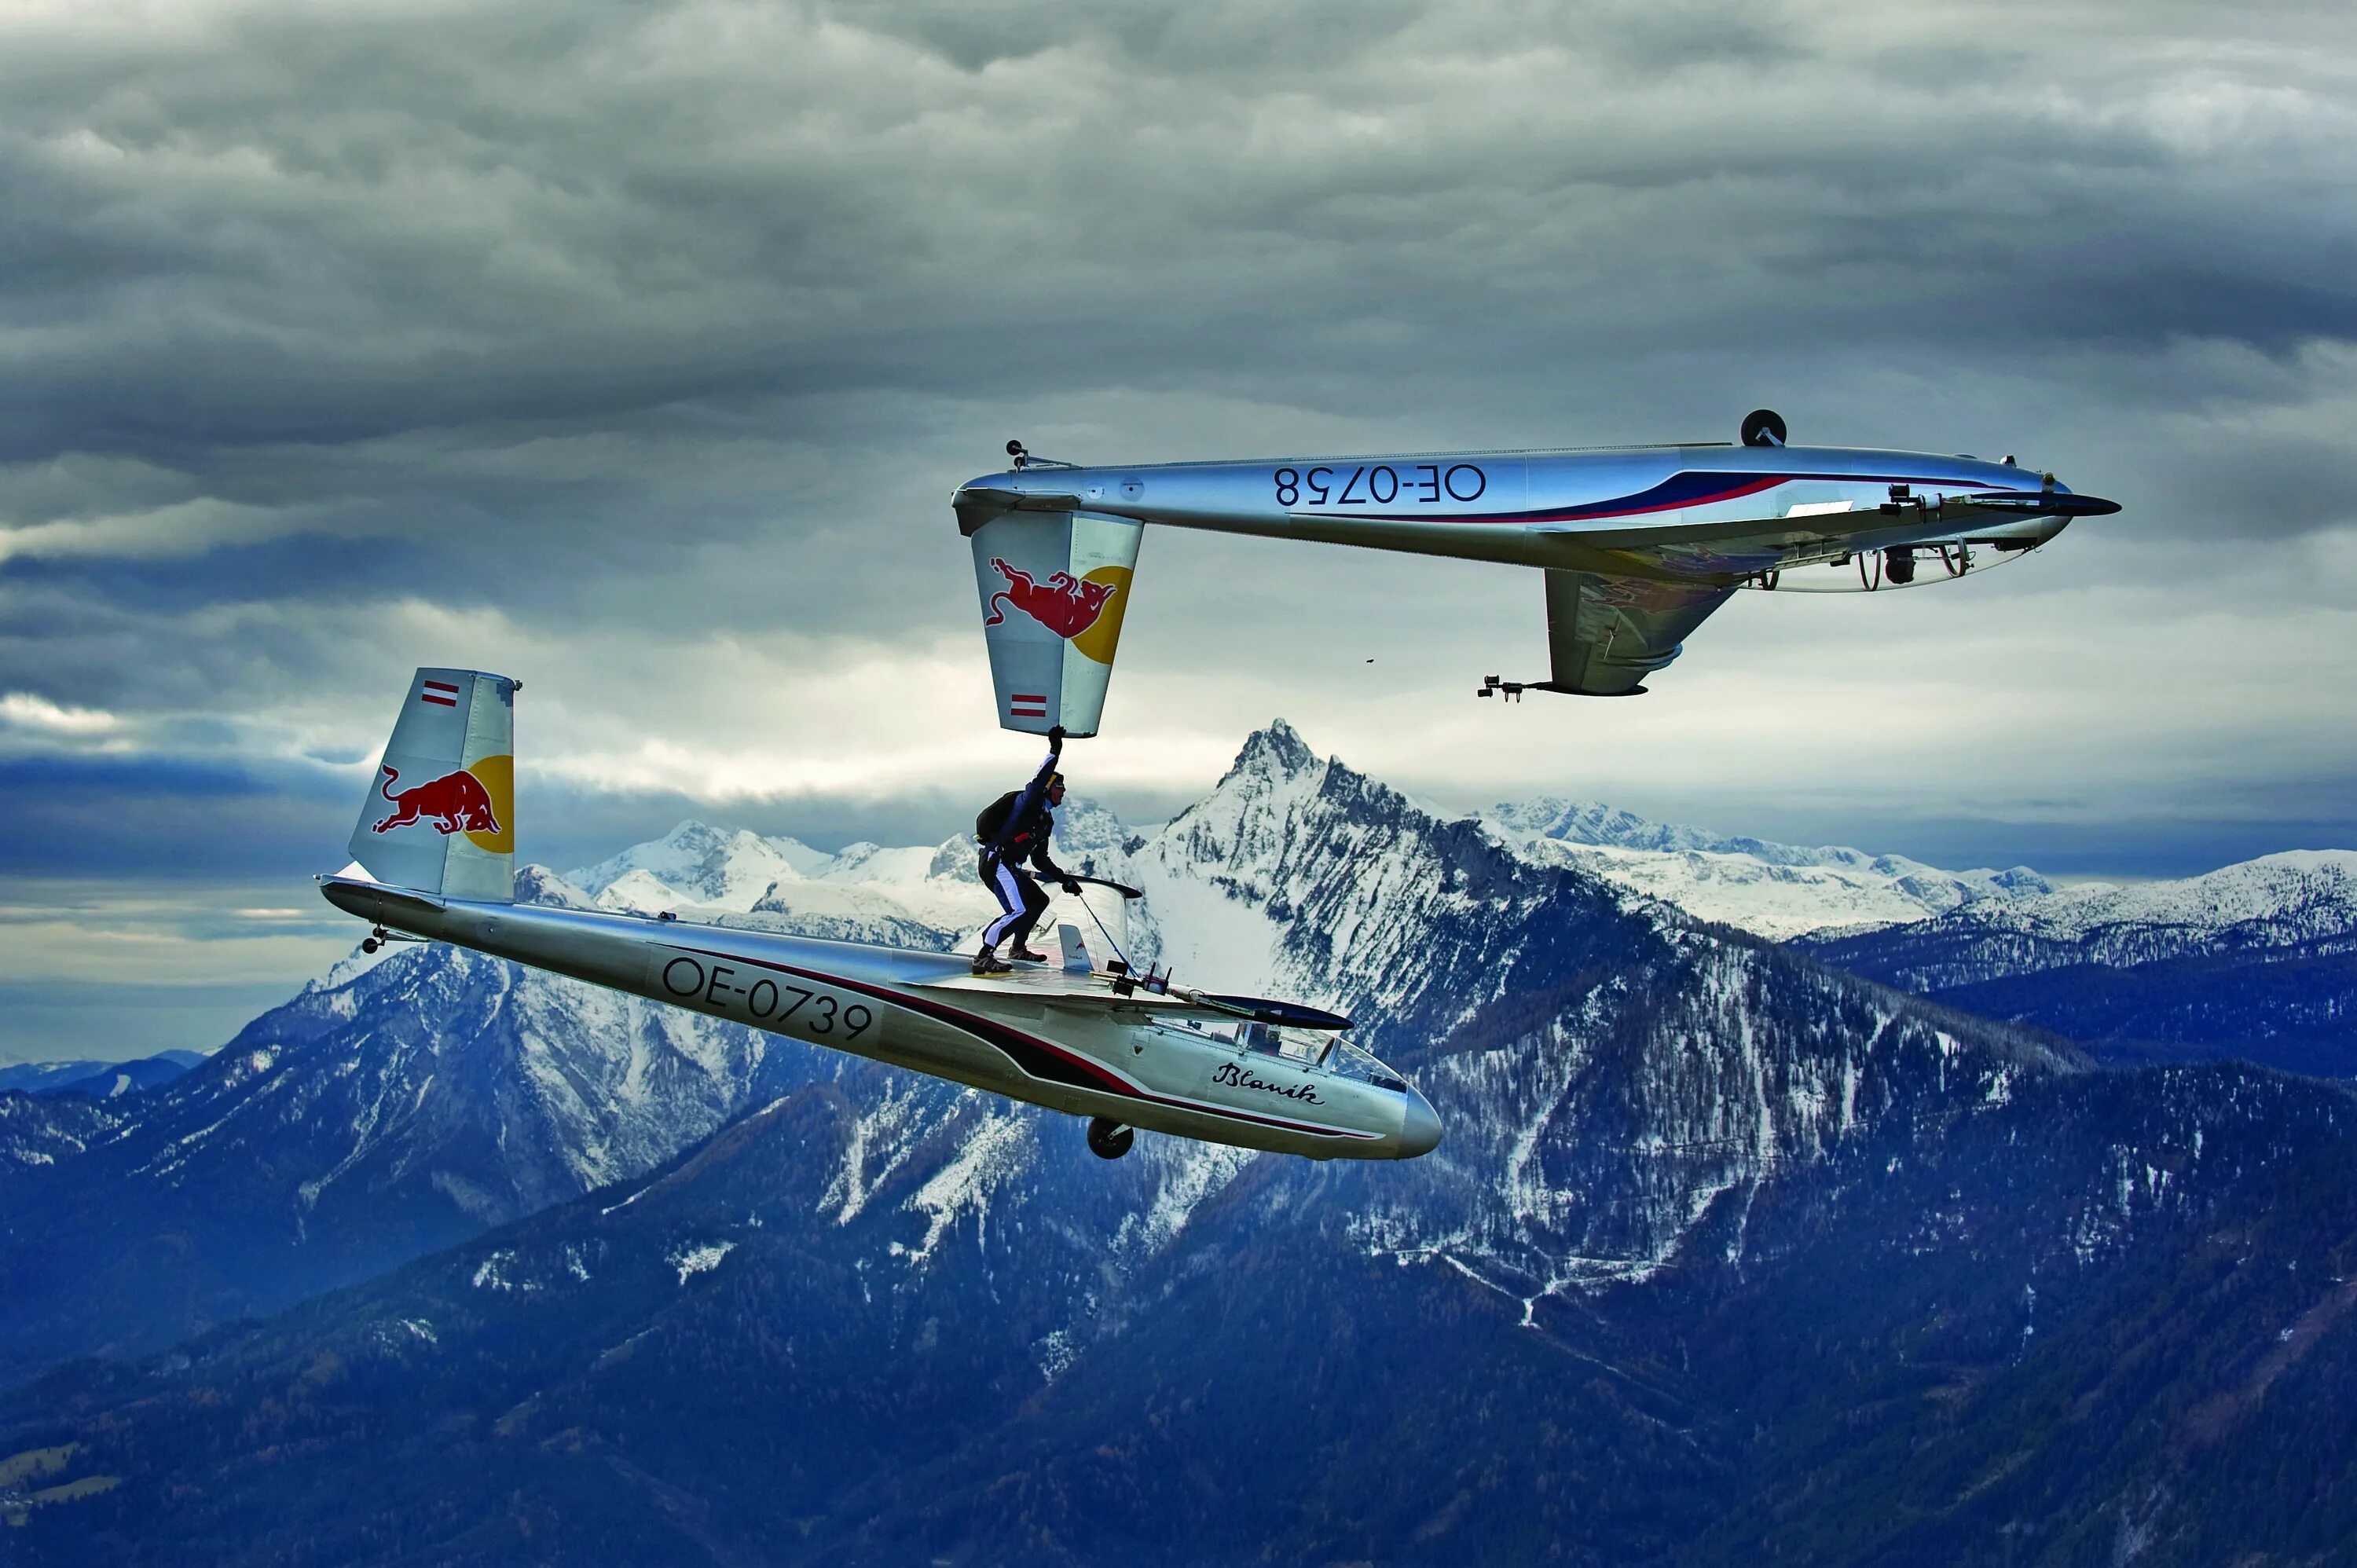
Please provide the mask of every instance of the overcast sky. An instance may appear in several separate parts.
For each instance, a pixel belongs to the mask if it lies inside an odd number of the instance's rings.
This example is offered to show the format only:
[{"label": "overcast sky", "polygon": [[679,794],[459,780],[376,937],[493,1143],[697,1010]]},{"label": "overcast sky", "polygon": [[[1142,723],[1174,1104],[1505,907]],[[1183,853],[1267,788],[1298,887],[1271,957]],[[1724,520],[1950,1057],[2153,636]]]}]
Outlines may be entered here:
[{"label": "overcast sky", "polygon": [[967,558],[946,501],[1015,435],[1047,456],[1106,463],[1341,450],[1730,439],[1745,410],[1777,407],[1800,442],[2015,455],[2126,507],[2001,572],[1897,596],[1738,596],[1637,702],[1474,702],[1480,676],[1544,672],[1541,585],[1534,572],[1158,531],[1147,538],[1102,737],[1073,748],[1079,787],[1149,821],[1212,783],[1248,729],[1283,714],[1318,747],[1448,806],[1556,793],[1731,831],[2072,875],[2181,875],[2282,847],[2357,844],[2357,12],[2321,5],[1232,4],[409,5],[15,0],[0,16],[0,1058],[212,1047],[348,944],[306,877],[332,867],[412,667],[472,664],[518,676],[522,852],[566,867],[696,816],[836,843],[940,840],[1036,760],[1036,742],[996,730]]}]

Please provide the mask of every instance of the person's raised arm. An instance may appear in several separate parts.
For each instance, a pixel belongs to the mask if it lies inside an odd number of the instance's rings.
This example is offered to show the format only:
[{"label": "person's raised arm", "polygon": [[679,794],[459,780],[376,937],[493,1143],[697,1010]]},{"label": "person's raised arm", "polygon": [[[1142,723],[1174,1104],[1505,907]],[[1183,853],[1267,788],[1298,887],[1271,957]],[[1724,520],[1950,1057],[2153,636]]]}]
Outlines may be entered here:
[{"label": "person's raised arm", "polygon": [[996,838],[982,848],[994,853],[1001,849],[1044,800],[1049,779],[1055,773],[1064,738],[1064,729],[1060,725],[1049,730],[1050,751],[1037,773],[1017,793],[1006,821]]},{"label": "person's raised arm", "polygon": [[1027,794],[1043,793],[1049,777],[1056,771],[1065,737],[1065,732],[1061,725],[1056,725],[1049,733],[1050,750],[1027,789]]},{"label": "person's raised arm", "polygon": [[[1050,832],[1042,832],[1032,852],[1031,862],[1042,875],[1060,884],[1067,893],[1078,893],[1080,885],[1052,860],[1049,850]],[[1026,799],[1043,801],[1049,779],[1054,775],[1065,736],[1063,728],[1060,725],[1049,731],[1050,752]]]}]

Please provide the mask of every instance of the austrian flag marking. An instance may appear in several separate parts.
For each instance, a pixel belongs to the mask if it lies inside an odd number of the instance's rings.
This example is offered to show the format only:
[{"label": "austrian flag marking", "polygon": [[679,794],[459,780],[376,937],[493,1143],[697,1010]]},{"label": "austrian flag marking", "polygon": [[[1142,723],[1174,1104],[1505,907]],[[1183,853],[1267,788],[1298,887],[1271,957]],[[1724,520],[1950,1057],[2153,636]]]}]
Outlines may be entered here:
[{"label": "austrian flag marking", "polygon": [[1009,693],[1009,714],[1017,717],[1046,717],[1046,694]]},{"label": "austrian flag marking", "polygon": [[445,706],[455,707],[459,688],[454,684],[433,681],[423,682],[421,699],[424,703]]}]

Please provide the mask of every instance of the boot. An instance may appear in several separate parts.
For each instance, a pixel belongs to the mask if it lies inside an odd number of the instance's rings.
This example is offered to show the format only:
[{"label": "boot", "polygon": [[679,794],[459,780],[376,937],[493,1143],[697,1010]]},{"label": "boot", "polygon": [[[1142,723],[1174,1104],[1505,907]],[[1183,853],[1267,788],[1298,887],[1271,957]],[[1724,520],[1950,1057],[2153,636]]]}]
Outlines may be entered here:
[{"label": "boot", "polygon": [[1012,966],[997,957],[993,948],[985,946],[974,958],[970,972],[976,976],[982,976],[1011,972]]},{"label": "boot", "polygon": [[1010,955],[1013,959],[1031,962],[1045,962],[1048,956],[1019,942],[1010,950]]}]

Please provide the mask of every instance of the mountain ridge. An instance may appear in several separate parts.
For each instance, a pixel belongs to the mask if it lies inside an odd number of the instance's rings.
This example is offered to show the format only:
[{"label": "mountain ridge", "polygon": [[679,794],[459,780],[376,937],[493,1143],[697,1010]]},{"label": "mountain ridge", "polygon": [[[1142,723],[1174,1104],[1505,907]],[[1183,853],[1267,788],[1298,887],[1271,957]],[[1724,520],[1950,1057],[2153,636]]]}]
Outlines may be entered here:
[{"label": "mountain ridge", "polygon": [[[640,1017],[618,999],[453,950],[404,949],[348,962],[209,1066],[236,1094],[160,1091],[185,1119],[135,1136],[139,1160],[212,1161],[235,1138],[275,1175],[168,1212],[184,1235],[227,1201],[272,1216],[329,1170],[307,1223],[356,1271],[262,1322],[222,1321],[191,1341],[55,1369],[0,1400],[8,1445],[62,1447],[113,1489],[33,1511],[11,1539],[27,1562],[664,1560],[688,1554],[819,1562],[1489,1560],[1572,1549],[1596,1562],[1749,1562],[1789,1541],[1817,1563],[1876,1563],[1996,1543],[2073,1557],[2148,1527],[2147,1564],[2295,1549],[2287,1520],[2352,1537],[2357,1498],[2319,1467],[2342,1422],[2329,1391],[2357,1368],[2357,1316],[2333,1316],[2357,1231],[2357,1105],[2344,1088],[2231,1066],[2098,1072],[2067,1042],[1965,1015],[1701,920],[1575,867],[1526,859],[1474,820],[1435,812],[1275,727],[1250,737],[1219,786],[1160,829],[1094,849],[1149,894],[1133,939],[1190,974],[1260,983],[1361,1015],[1361,1037],[1424,1089],[1449,1133],[1419,1161],[1324,1164],[1144,1135],[1126,1160],[1095,1160],[1070,1119],[857,1058]],[[120,1122],[50,1165],[4,1174],[10,1311],[47,1194],[124,1162]],[[350,1239],[386,1224],[355,1192],[466,1232],[364,1273]],[[618,1128],[550,1113],[566,1097],[679,1111]],[[343,1124],[332,1105],[381,1107],[368,1146],[299,1142]],[[402,1106],[434,1102],[442,1144],[403,1142]],[[548,1188],[539,1208],[497,1155],[533,1155]],[[590,896],[538,868],[519,882],[553,901]],[[116,1211],[137,1208],[138,1180],[104,1180]],[[577,1140],[533,1155],[533,1125]],[[382,1091],[331,1102],[354,1077]]]},{"label": "mountain ridge", "polygon": [[1477,814],[1483,824],[1526,854],[1580,867],[1712,920],[1780,940],[1909,923],[1983,901],[2005,902],[2054,892],[2056,885],[2028,866],[1950,872],[1897,854],[1877,854],[1842,846],[1806,847],[1654,822],[1606,804],[1544,798],[1494,805]]},{"label": "mountain ridge", "polygon": [[2013,1019],[2069,1035],[2120,1063],[2230,1055],[2299,1072],[2357,1077],[2357,851],[2304,851],[2268,855],[2190,878],[2126,886],[2076,887],[2012,903],[1971,906],[1919,924],[1806,943],[1824,961],[1986,1016]]},{"label": "mountain ridge", "polygon": [[[243,1032],[204,1067],[112,1118],[47,1128],[23,1114],[0,1127],[0,1172],[19,1197],[0,1235],[0,1267],[16,1289],[15,1311],[0,1320],[0,1369],[26,1372],[56,1354],[135,1349],[234,1314],[264,1311],[661,1163],[761,1098],[842,1073],[844,1058],[454,949],[397,944],[373,956],[355,954]],[[1667,943],[1659,917],[1629,918],[1625,893],[1577,873],[1514,858],[1470,820],[1439,818],[1340,763],[1318,759],[1290,725],[1249,736],[1218,788],[1148,839],[1087,806],[1067,814],[1077,840],[1058,852],[1148,888],[1147,915],[1104,895],[1055,904],[1095,942],[1099,921],[1129,955],[1235,988],[1278,990],[1378,1017],[1377,1044],[1413,1049],[1512,991],[1532,962],[1573,962],[1584,931],[1621,930],[1618,942]],[[992,909],[980,886],[959,880],[971,841],[955,838],[926,856],[853,854],[765,880],[784,856],[775,843],[688,822],[649,854],[615,856],[599,896],[535,865],[518,873],[519,897],[569,907],[611,906],[614,886],[658,865],[750,908],[708,911],[716,920],[938,947],[959,939],[937,911],[976,924]],[[205,1240],[185,1256],[179,1284],[126,1302],[100,1283],[152,1224]],[[1451,988],[1456,969],[1480,978],[1472,993]]]},{"label": "mountain ridge", "polygon": [[14,1063],[0,1067],[0,1091],[17,1090],[34,1095],[84,1094],[102,1100],[136,1092],[171,1081],[205,1059],[202,1053],[175,1047],[148,1057],[117,1061],[88,1058]]},{"label": "mountain ridge", "polygon": [[[841,1058],[469,954],[399,946],[371,958],[356,954],[241,1036],[214,1065],[139,1109],[46,1120],[32,1110],[0,1118],[0,1179],[27,1194],[0,1236],[0,1267],[18,1288],[18,1313],[0,1320],[0,1375],[80,1349],[135,1350],[232,1314],[264,1311],[661,1163],[761,1099],[842,1076]],[[1768,948],[1706,934],[1673,908],[1573,865],[1523,854],[1479,821],[1434,811],[1313,750],[1282,720],[1248,737],[1214,790],[1148,835],[1083,802],[1069,802],[1058,853],[1147,889],[1144,906],[1059,897],[1050,917],[1190,978],[1334,1006],[1371,1020],[1370,1040],[1405,1068],[1485,1077],[1481,1103],[1541,1122],[1602,1081],[1574,1068],[1610,1051],[1543,1030],[1481,1069],[1429,1054],[1472,1019],[1495,1027],[1558,996],[1561,974],[1674,966],[1720,1000],[1666,1011],[1700,1038],[1742,1013],[1727,1000],[1782,972]],[[690,918],[939,949],[966,939],[994,908],[965,869],[973,843],[962,834],[929,850],[859,846],[788,865],[783,843],[688,821],[645,854],[610,857],[597,894],[535,865],[518,872],[519,897],[576,908],[615,907],[614,887],[658,865],[747,908],[687,905]],[[1855,1082],[1760,1059],[1749,1085],[1674,1074],[1663,1090],[1711,1126],[1721,1154],[1684,1157],[1666,1190],[1694,1194],[1818,1145],[1814,1119],[1857,1092]],[[1605,1205],[1532,1199],[1533,1225],[1489,1224],[1475,1266],[1513,1274],[1526,1297],[1572,1278],[1546,1261],[1550,1227],[1573,1226],[1603,1261],[1591,1273],[1652,1267],[1685,1223],[1602,1164],[1579,1177],[1626,1206],[1612,1225],[1594,1219]],[[161,1181],[194,1183],[191,1195],[150,1194],[157,1218],[214,1240],[191,1255],[210,1263],[133,1313],[84,1291],[134,1240],[84,1189]],[[1938,1033],[1948,1015],[1910,1003],[1840,1001],[1813,982],[1801,988],[1873,1036],[1905,1014]],[[2009,1049],[2065,1069],[2082,1060],[2069,1047],[2031,1034]],[[272,1159],[254,1161],[241,1141],[249,1123],[288,1138]],[[1768,1083],[1781,1072],[1791,1109],[1763,1112]],[[240,1195],[200,1218],[193,1190]],[[1616,1048],[1671,1059],[1657,1032],[1651,1044]]]}]

